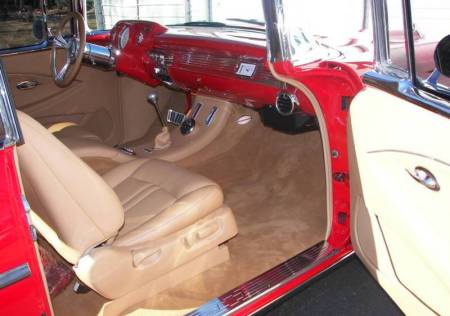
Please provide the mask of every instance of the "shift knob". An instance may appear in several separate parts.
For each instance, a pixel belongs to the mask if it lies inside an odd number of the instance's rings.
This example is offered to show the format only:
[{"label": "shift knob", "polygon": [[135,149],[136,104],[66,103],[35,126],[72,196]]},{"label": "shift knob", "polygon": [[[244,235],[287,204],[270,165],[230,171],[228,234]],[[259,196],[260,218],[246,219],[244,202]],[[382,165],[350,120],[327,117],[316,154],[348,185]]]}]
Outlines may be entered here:
[{"label": "shift knob", "polygon": [[147,100],[151,105],[155,107],[157,114],[162,126],[165,127],[166,125],[166,123],[163,118],[160,110],[158,104],[158,96],[156,92],[150,92],[147,97]]},{"label": "shift knob", "polygon": [[150,92],[147,97],[147,101],[154,106],[157,107],[158,100],[158,96],[156,92]]}]

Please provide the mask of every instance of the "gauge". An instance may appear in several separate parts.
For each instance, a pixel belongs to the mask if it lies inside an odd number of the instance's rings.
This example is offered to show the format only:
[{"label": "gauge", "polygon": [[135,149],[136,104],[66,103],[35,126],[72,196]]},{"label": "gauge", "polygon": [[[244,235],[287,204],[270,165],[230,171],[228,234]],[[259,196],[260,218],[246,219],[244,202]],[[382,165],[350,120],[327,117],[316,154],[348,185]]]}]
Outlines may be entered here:
[{"label": "gauge", "polygon": [[125,27],[121,32],[119,39],[119,49],[124,49],[128,42],[129,38],[129,28],[130,27],[126,26]]}]

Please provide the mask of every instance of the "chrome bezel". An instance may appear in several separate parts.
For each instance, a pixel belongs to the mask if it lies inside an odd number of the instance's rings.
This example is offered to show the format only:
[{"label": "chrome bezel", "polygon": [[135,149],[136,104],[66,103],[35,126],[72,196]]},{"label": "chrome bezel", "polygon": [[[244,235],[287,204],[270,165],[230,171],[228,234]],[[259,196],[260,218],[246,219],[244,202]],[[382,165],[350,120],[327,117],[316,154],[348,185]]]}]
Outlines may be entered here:
[{"label": "chrome bezel", "polygon": [[[130,39],[130,30],[129,26],[125,26],[120,32],[118,42],[118,46],[120,50],[123,50],[127,45]],[[123,42],[126,35],[126,38],[125,43]]]},{"label": "chrome bezel", "polygon": [[18,124],[18,120],[16,114],[14,102],[12,98],[12,95],[2,61],[0,59],[0,118],[3,131],[0,136],[0,149],[3,149],[7,147],[13,146],[22,142],[22,134],[20,128]]},{"label": "chrome bezel", "polygon": [[[278,113],[283,116],[288,116],[292,114],[294,112],[295,108],[299,107],[299,103],[298,99],[294,94],[286,92],[279,92],[276,98],[275,106]],[[290,100],[292,105],[290,111],[286,113],[282,112],[279,107],[278,104],[279,99],[281,95],[283,95],[287,96]]]}]

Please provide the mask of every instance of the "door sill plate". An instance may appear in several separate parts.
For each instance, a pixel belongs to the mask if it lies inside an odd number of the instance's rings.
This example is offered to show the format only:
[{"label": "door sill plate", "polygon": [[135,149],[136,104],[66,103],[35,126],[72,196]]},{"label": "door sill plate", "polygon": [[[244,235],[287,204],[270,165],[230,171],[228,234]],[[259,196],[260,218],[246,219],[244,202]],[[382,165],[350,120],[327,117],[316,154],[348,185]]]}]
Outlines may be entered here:
[{"label": "door sill plate", "polygon": [[270,292],[302,274],[329,258],[339,253],[339,249],[330,246],[326,241],[322,241],[301,253],[275,267],[216,298],[206,303],[188,314],[189,316],[222,315],[229,315],[260,297]]}]

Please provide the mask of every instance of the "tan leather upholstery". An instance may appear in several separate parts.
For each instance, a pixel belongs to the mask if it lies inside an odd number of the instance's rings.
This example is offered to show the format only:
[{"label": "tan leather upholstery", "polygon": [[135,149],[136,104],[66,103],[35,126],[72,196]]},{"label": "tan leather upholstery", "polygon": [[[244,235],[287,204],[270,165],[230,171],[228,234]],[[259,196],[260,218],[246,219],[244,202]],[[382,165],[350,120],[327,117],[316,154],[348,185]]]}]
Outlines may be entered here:
[{"label": "tan leather upholstery", "polygon": [[104,143],[102,139],[98,136],[84,128],[74,123],[66,122],[57,123],[49,127],[48,130],[76,155],[82,159],[91,158],[103,158],[112,160],[119,163],[129,161],[133,159],[132,157],[123,153],[119,150],[109,145]]},{"label": "tan leather upholstery", "polygon": [[123,224],[124,218],[124,212],[119,200],[112,189],[92,170],[46,130],[43,126],[27,115],[18,111],[18,115],[26,144],[18,148],[18,154],[27,196],[31,204],[46,223],[55,230],[61,240],[70,247],[76,250],[79,257],[85,251],[116,235]]},{"label": "tan leather upholstery", "polygon": [[103,176],[105,180],[114,190],[120,199],[125,210],[125,223],[118,236],[116,242],[125,245],[137,243],[143,240],[155,240],[166,236],[192,224],[223,205],[223,196],[220,187],[206,178],[177,167],[170,163],[164,161],[143,159],[139,159],[118,166]]},{"label": "tan leather upholstery", "polygon": [[[65,127],[54,132],[53,131],[53,135],[59,139],[64,138],[78,138],[97,141],[102,142],[101,138],[93,133],[88,131],[79,125],[73,124],[68,123]],[[57,123],[49,128],[50,131],[56,127],[54,126],[58,126],[62,123]]]},{"label": "tan leather upholstery", "polygon": [[74,264],[74,269],[79,279],[102,295],[110,299],[122,296],[201,255],[218,247],[237,233],[236,224],[231,210],[223,204],[223,196],[220,187],[211,181],[167,162],[155,160],[137,159],[120,165],[105,174],[103,179],[76,156],[46,129],[26,114],[17,112],[24,136],[25,144],[17,148],[25,192],[34,211],[33,222],[39,231],[65,259]]}]

